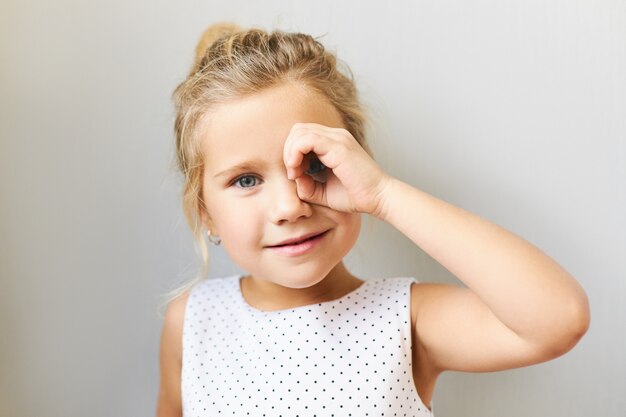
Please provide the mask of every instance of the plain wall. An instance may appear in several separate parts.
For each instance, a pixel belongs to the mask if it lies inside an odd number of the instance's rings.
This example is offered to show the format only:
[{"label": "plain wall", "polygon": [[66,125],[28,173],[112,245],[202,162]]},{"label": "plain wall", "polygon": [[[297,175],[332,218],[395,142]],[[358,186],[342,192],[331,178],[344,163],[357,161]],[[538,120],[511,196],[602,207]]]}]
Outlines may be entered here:
[{"label": "plain wall", "polygon": [[[180,180],[172,168],[173,141],[171,92],[188,70],[197,38],[208,23],[230,19],[242,25],[302,31],[316,35],[350,65],[372,116],[371,142],[381,165],[399,178],[514,231],[545,250],[576,277],[588,293],[593,318],[589,332],[570,353],[554,361],[518,370],[484,374],[444,373],[433,398],[437,417],[626,416],[626,265],[626,4],[622,1],[325,1],[84,1],[4,0],[0,6],[0,415],[14,417],[153,416],[158,388],[158,352],[163,294],[194,275],[197,257],[180,208]],[[347,264],[361,277],[413,275],[424,281],[457,282],[451,275],[387,225],[369,221]],[[237,271],[220,250],[213,251],[212,277]]]}]

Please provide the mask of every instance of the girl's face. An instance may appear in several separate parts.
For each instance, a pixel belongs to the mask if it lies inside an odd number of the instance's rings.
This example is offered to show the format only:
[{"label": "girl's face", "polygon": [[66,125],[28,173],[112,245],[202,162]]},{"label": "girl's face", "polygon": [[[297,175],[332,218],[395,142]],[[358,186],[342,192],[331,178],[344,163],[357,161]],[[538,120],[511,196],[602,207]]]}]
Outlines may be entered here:
[{"label": "girl's face", "polygon": [[[284,84],[238,100],[219,105],[208,114],[202,126],[203,150],[205,154],[203,193],[207,208],[204,219],[212,234],[219,235],[226,251],[234,262],[257,278],[291,288],[307,288],[323,280],[352,248],[360,232],[360,214],[335,211],[327,207],[307,203],[299,199],[294,182],[288,179],[283,159],[283,145],[293,125],[298,122],[317,123],[331,127],[345,128],[338,112],[326,99],[299,85]],[[282,244],[293,239],[301,240],[309,236],[318,236],[308,241],[294,245]]]}]

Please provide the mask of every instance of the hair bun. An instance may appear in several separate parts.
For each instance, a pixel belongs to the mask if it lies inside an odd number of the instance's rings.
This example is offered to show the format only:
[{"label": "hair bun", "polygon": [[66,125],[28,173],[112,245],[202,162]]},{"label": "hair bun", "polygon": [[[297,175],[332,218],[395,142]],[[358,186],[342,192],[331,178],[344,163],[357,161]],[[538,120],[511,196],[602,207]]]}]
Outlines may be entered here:
[{"label": "hair bun", "polygon": [[242,27],[230,22],[221,22],[210,25],[203,33],[200,38],[196,47],[195,54],[194,69],[198,67],[206,52],[216,40],[227,35],[240,31]]}]

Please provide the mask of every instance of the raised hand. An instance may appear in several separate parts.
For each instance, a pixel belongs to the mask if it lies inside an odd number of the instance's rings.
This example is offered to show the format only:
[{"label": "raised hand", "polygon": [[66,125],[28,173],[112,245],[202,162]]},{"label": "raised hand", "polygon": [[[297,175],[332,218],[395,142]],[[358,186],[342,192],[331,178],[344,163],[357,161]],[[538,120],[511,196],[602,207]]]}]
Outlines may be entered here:
[{"label": "raised hand", "polygon": [[361,212],[378,216],[381,209],[384,189],[390,178],[375,162],[348,131],[342,128],[333,128],[313,123],[295,123],[284,144],[283,157],[289,178],[295,180],[299,197],[305,201],[330,207],[336,210],[348,212]]}]

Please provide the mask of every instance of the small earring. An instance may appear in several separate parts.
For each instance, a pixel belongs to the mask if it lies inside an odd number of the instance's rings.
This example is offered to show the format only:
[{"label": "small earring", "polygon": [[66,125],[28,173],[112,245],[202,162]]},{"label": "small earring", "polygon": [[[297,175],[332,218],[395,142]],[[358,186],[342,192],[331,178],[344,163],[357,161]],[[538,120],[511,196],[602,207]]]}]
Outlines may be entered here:
[{"label": "small earring", "polygon": [[212,235],[210,230],[207,230],[207,232],[208,240],[213,244],[217,246],[221,244],[221,240],[219,237],[219,236]]}]

